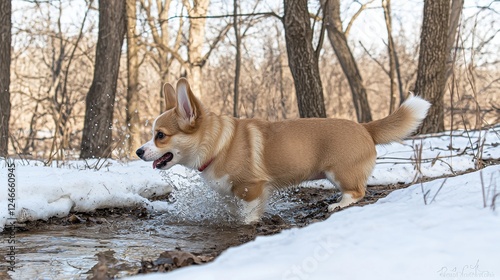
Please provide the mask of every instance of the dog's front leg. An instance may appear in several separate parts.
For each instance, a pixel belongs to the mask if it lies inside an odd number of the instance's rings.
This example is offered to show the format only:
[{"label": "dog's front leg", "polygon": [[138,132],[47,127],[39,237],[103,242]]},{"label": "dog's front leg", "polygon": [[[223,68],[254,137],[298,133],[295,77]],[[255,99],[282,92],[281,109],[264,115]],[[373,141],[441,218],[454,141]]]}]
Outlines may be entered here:
[{"label": "dog's front leg", "polygon": [[265,206],[265,202],[260,198],[258,198],[248,202],[244,200],[242,202],[241,214],[243,218],[244,223],[247,224],[251,224],[259,221],[264,211]]},{"label": "dog's front leg", "polygon": [[235,196],[241,199],[241,213],[244,223],[248,224],[259,221],[264,211],[267,200],[267,191],[265,190],[265,186],[263,182],[251,184],[241,184],[237,186],[233,186],[232,190]]}]

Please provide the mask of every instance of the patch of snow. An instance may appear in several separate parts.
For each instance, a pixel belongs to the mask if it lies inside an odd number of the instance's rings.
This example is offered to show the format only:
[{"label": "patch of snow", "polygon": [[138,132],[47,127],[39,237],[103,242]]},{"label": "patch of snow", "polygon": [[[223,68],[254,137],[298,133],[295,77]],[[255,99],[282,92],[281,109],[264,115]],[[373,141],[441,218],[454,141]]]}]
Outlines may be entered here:
[{"label": "patch of snow", "polygon": [[[476,169],[476,164],[478,160],[495,160],[500,158],[500,127],[496,127],[488,130],[470,132],[458,130],[456,131],[437,134],[418,139],[407,140],[402,143],[395,143],[377,146],[377,164],[371,176],[368,181],[368,185],[380,185],[391,184],[399,182],[404,183],[410,183],[414,181],[415,177],[420,175],[415,167],[420,157],[420,171],[422,176],[432,178],[455,174],[469,170]],[[421,148],[421,155],[417,152]]]},{"label": "patch of snow", "polygon": [[[168,274],[168,279],[370,279],[500,279],[500,241],[500,216],[498,210],[493,211],[491,205],[494,193],[500,192],[500,166],[496,165],[471,173],[446,179],[439,179],[392,192],[390,195],[374,204],[361,207],[352,207],[334,214],[327,220],[303,228],[286,230],[277,235],[257,237],[255,241],[227,250],[212,263],[179,269]],[[129,278],[144,280],[164,279],[166,275],[160,273]],[[483,185],[487,197],[486,201],[487,207],[483,207]],[[423,193],[427,193],[427,206],[424,202]]]},{"label": "patch of snow", "polygon": [[[26,162],[15,160],[16,166],[15,170],[16,180],[15,212],[18,222],[41,219],[45,220],[51,217],[63,217],[71,211],[92,211],[99,208],[116,207],[125,207],[137,205],[142,205],[152,210],[163,210],[168,207],[167,202],[151,202],[148,198],[157,195],[163,195],[169,193],[172,189],[151,166],[145,166],[143,162],[135,161],[124,163],[110,161],[108,166],[99,170],[84,169],[84,161],[73,162],[62,168],[44,167],[42,163],[35,161]],[[0,220],[0,232],[5,224],[10,216],[7,207],[7,192],[6,188],[0,191]],[[7,182],[7,168],[4,160],[0,168],[0,181],[3,187]]]}]

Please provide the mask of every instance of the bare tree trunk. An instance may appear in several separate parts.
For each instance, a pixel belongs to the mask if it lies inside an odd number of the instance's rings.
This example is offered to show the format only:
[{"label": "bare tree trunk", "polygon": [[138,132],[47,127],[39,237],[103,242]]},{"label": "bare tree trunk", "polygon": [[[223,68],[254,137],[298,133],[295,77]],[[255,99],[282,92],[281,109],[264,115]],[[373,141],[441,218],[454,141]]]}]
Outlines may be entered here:
[{"label": "bare tree trunk", "polygon": [[[163,83],[167,82],[170,65],[176,59],[186,71],[186,75],[190,80],[190,84],[194,94],[199,98],[203,97],[202,94],[203,87],[201,86],[203,82],[202,69],[211,53],[218,43],[225,35],[230,27],[224,28],[219,35],[210,45],[208,52],[203,54],[203,45],[205,41],[205,24],[208,11],[209,0],[198,0],[194,1],[186,0],[181,1],[188,12],[190,22],[188,44],[188,59],[184,59],[182,51],[180,51],[182,41],[187,37],[183,32],[183,17],[179,18],[179,28],[172,47],[170,42],[172,38],[169,37],[168,12],[172,0],[155,0],[156,7],[151,0],[140,0],[141,6],[146,13],[146,21],[150,28],[154,43],[152,48],[157,50],[158,54],[154,59],[158,66],[161,78]],[[165,110],[163,92],[160,91],[160,111]],[[156,22],[152,12],[156,9],[158,12],[158,22]]]},{"label": "bare tree trunk", "polygon": [[447,48],[448,30],[450,7],[450,0],[440,1],[425,0],[424,5],[424,9],[419,58],[416,83],[414,91],[432,104],[427,116],[419,130],[419,133],[432,133],[444,130],[444,96],[446,80],[446,61],[448,57]]},{"label": "bare tree trunk", "polygon": [[461,16],[464,3],[464,0],[452,0],[451,5],[450,17],[448,33],[447,44],[447,48],[448,58],[446,64],[446,81],[448,81],[453,72],[453,68],[455,57],[455,52],[452,51],[456,42],[459,22],[460,22],[460,16]]},{"label": "bare tree trunk", "polygon": [[184,1],[188,7],[188,13],[190,17],[189,38],[188,54],[190,63],[189,72],[190,85],[193,93],[199,98],[203,98],[203,91],[201,86],[203,82],[202,69],[206,61],[203,56],[203,44],[205,40],[205,30],[206,18],[208,11],[208,7],[210,0],[201,0],[193,1],[193,6],[191,7],[186,0]]},{"label": "bare tree trunk", "polygon": [[[281,105],[282,119],[287,119],[288,116],[287,99],[285,95],[285,80],[284,82],[285,77],[283,68],[286,67],[286,61],[282,51],[283,49],[281,43],[282,41],[279,39],[276,40],[278,47],[279,52],[278,55],[278,65],[279,81],[280,103]],[[276,28],[276,38],[279,38],[280,31]]]},{"label": "bare tree trunk", "polygon": [[348,45],[346,37],[342,27],[342,23],[340,15],[340,0],[321,0],[324,8],[325,17],[327,24],[328,37],[351,88],[353,103],[355,108],[358,122],[370,122],[372,119],[371,112],[367,97],[367,93],[359,70],[356,62]]},{"label": "bare tree trunk", "polygon": [[9,124],[11,108],[10,97],[10,75],[11,53],[11,31],[12,23],[11,25],[12,6],[10,0],[2,0],[0,3],[0,156],[6,157],[8,154]]},{"label": "bare tree trunk", "polygon": [[293,76],[297,99],[300,117],[304,118],[317,117],[326,117],[326,113],[322,85],[319,72],[318,58],[312,44],[312,32],[307,4],[307,0],[284,0],[284,24],[286,44],[290,69]]},{"label": "bare tree trunk", "polygon": [[[404,101],[407,96],[407,94],[403,89],[403,82],[401,74],[401,68],[400,66],[398,54],[395,48],[394,44],[393,43],[394,51],[394,60],[396,73],[397,77],[399,93],[399,104],[401,105]],[[392,40],[393,42],[395,41],[393,40]],[[392,39],[392,34],[391,37]]]},{"label": "bare tree trunk", "polygon": [[[396,62],[396,53],[393,40],[392,33],[392,26],[391,9],[390,5],[391,1],[389,0],[382,0],[382,8],[383,6],[385,20],[388,34],[388,45],[389,63],[390,93],[390,99],[389,114],[395,111],[397,102],[396,101],[398,90],[398,81],[396,78],[397,65]],[[399,96],[403,95],[400,91]]]},{"label": "bare tree trunk", "polygon": [[112,150],[112,133],[113,111],[119,68],[122,44],[126,29],[126,16],[125,1],[119,0],[108,0],[106,1],[99,1],[99,26],[98,39],[96,49],[96,57],[93,81],[86,98],[85,120],[82,139],[80,159],[90,158],[110,157]]},{"label": "bare tree trunk", "polygon": [[126,124],[128,127],[128,141],[127,145],[129,158],[134,158],[136,149],[141,145],[141,139],[140,120],[138,106],[139,101],[138,78],[139,69],[138,58],[138,50],[136,28],[137,15],[136,6],[136,0],[127,0],[126,6],[127,18],[127,68],[128,72],[127,79],[127,97],[126,120]]},{"label": "bare tree trunk", "polygon": [[[163,91],[163,84],[170,82],[168,79],[169,70],[172,60],[173,59],[169,59],[168,52],[160,47],[158,50],[159,57],[158,57],[160,73],[161,80],[160,93],[160,113],[162,113],[166,108],[164,92]],[[160,41],[163,46],[168,46],[170,38],[169,37],[168,16],[168,12],[170,8],[171,0],[165,0],[163,1],[157,1],[158,17],[161,32]],[[182,28],[182,21],[180,28]]]},{"label": "bare tree trunk", "polygon": [[[151,31],[154,43],[154,47],[158,53],[154,59],[158,67],[161,80],[161,84],[159,92],[159,113],[162,113],[165,109],[165,99],[163,91],[163,84],[168,82],[169,68],[173,60],[173,53],[177,53],[181,45],[181,32],[183,24],[183,19],[181,18],[180,20],[178,33],[174,45],[169,48],[169,43],[168,12],[171,4],[171,0],[157,0],[155,6],[153,5],[152,0],[140,0],[141,7],[146,13],[147,23]],[[158,17],[156,22],[151,12],[156,9]],[[185,62],[180,61],[182,65]]]},{"label": "bare tree trunk", "polygon": [[235,66],[234,89],[234,93],[233,112],[233,116],[238,119],[239,115],[239,84],[241,69],[241,38],[239,33],[238,18],[238,0],[234,0],[233,26],[235,34],[235,40],[236,56]]}]

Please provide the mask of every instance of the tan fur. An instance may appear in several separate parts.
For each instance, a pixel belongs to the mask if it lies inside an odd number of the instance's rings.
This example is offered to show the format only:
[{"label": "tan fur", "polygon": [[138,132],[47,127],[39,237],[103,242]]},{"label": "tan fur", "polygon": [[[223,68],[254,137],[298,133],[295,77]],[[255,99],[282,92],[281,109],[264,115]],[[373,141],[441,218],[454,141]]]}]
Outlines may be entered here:
[{"label": "tan fur", "polygon": [[[186,80],[180,79],[177,86],[177,98],[171,86],[165,86],[165,90],[167,106],[170,110],[161,115],[155,122],[153,133],[160,131],[167,135],[166,139],[154,141],[156,155],[175,151],[173,162],[198,170],[206,163],[210,163],[202,173],[205,180],[215,188],[227,193],[231,192],[237,197],[247,202],[260,199],[257,217],[262,213],[263,205],[269,188],[279,188],[298,184],[306,180],[326,177],[340,188],[344,195],[342,201],[329,207],[329,211],[364,198],[366,182],[374,167],[376,158],[375,144],[400,140],[412,132],[421,121],[421,116],[412,111],[418,106],[403,106],[389,117],[366,124],[359,124],[348,120],[334,119],[302,119],[271,122],[255,119],[237,119],[227,116],[220,116],[207,112],[192,93]],[[426,109],[422,99],[418,105]],[[184,86],[187,90],[187,98],[183,94]],[[256,218],[252,217],[246,222],[253,222]],[[146,160],[155,160],[155,158],[142,157]],[[183,100],[190,104],[181,104]],[[171,104],[176,100],[177,104]]]}]

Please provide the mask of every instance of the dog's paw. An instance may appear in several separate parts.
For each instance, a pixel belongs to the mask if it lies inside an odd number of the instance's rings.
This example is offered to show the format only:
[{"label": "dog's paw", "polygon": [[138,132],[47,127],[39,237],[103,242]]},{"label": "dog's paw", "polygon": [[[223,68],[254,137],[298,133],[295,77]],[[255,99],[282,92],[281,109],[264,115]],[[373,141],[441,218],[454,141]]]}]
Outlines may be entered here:
[{"label": "dog's paw", "polygon": [[251,225],[256,224],[260,222],[260,216],[258,215],[251,215],[244,217],[243,222],[243,223],[247,225]]},{"label": "dog's paw", "polygon": [[328,212],[332,212],[336,210],[337,209],[341,210],[339,209],[344,208],[339,204],[341,203],[335,203],[328,206]]},{"label": "dog's paw", "polygon": [[331,212],[332,212],[337,209],[341,209],[346,207],[360,200],[361,199],[354,199],[351,194],[347,193],[346,193],[344,194],[343,194],[341,199],[338,203],[334,203],[328,206],[328,211]]}]

